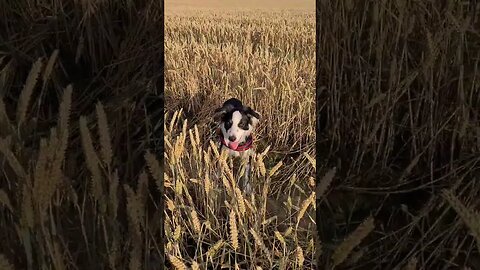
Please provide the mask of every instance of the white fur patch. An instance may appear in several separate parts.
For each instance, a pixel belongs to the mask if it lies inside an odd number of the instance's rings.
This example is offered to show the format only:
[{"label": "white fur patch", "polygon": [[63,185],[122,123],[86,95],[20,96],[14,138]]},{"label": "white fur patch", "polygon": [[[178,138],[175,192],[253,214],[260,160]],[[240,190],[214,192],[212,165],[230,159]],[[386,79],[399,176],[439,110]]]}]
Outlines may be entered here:
[{"label": "white fur patch", "polygon": [[235,141],[240,143],[245,142],[246,138],[252,133],[252,127],[250,124],[248,130],[243,129],[238,126],[242,118],[242,114],[238,111],[236,111],[232,113],[232,124],[229,130],[226,130],[223,122],[220,126],[224,137],[224,138],[227,143],[233,142],[228,139],[232,136],[236,137]]},{"label": "white fur patch", "polygon": [[233,124],[232,127],[237,127],[238,129],[238,125],[242,118],[242,114],[238,111],[234,111],[236,112],[233,112],[232,116],[232,120]]}]

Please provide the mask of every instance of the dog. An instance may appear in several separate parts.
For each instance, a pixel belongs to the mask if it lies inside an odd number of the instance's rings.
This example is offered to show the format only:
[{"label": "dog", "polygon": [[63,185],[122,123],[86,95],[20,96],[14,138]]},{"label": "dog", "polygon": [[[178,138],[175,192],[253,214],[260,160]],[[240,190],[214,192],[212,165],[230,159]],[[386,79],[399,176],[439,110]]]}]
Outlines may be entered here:
[{"label": "dog", "polygon": [[219,151],[227,151],[229,156],[234,158],[238,157],[247,162],[246,163],[243,187],[244,192],[251,193],[252,189],[249,180],[251,165],[251,159],[254,152],[253,147],[254,140],[253,135],[255,129],[260,119],[260,114],[251,108],[243,105],[241,101],[235,98],[231,98],[223,103],[222,107],[215,110],[214,115],[214,120],[218,123],[217,132],[219,143]]}]

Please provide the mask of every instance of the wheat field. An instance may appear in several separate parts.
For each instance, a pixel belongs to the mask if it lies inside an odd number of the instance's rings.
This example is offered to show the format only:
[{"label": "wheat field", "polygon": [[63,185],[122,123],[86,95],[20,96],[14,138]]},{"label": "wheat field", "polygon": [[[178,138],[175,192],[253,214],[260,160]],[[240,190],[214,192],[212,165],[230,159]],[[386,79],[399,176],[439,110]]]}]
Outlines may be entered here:
[{"label": "wheat field", "polygon": [[[479,214],[480,130],[479,111],[480,105],[479,62],[480,40],[478,35],[480,4],[475,1],[317,1],[317,92],[317,103],[320,134],[317,138],[321,155],[317,163],[327,163],[326,167],[337,167],[336,176],[326,197],[317,206],[317,227],[323,248],[321,261],[327,263],[332,256],[338,259],[340,269],[480,269],[479,238]],[[369,229],[368,215],[374,218],[374,230],[359,229],[359,223]],[[347,257],[337,250],[349,252]]]},{"label": "wheat field", "polygon": [[[315,248],[314,242],[315,176],[315,33],[313,12],[297,11],[274,12],[245,10],[225,11],[167,12],[165,23],[165,181],[166,207],[165,213],[166,255],[177,269],[219,269],[223,267],[231,269],[309,269],[313,267]],[[252,170],[253,194],[246,195],[236,183],[243,172],[234,168],[234,164],[217,150],[217,138],[213,136],[211,127],[213,111],[230,97],[238,98],[261,114],[260,124],[255,134],[257,154],[254,158]]]}]

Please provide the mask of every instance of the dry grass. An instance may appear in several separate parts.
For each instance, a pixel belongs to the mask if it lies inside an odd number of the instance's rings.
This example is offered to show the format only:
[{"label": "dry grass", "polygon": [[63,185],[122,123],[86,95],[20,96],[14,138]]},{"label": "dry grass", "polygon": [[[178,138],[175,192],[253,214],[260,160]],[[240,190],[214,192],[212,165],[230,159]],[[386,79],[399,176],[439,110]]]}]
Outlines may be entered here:
[{"label": "dry grass", "polygon": [[[165,134],[166,241],[166,252],[174,265],[216,269],[227,267],[238,269],[277,269],[309,269],[313,267],[315,248],[309,243],[313,243],[315,198],[314,185],[308,179],[315,176],[314,147],[315,140],[314,63],[314,18],[312,12],[286,11],[282,13],[252,11],[234,12],[188,12],[167,14],[165,44],[166,115]],[[256,135],[256,155],[251,173],[255,192],[250,196],[243,193],[237,183],[242,172],[223,155],[217,152],[216,137],[212,137],[211,123],[214,109],[231,97],[236,97],[262,114]]]}]

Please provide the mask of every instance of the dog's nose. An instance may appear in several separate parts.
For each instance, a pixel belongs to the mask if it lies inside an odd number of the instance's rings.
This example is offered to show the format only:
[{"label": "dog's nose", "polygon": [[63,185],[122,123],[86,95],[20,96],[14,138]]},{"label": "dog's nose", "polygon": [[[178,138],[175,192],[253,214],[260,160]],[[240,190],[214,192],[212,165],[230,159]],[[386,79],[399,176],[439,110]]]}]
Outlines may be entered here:
[{"label": "dog's nose", "polygon": [[237,139],[236,138],[235,136],[229,136],[228,140],[229,139],[232,143],[233,142]]}]

